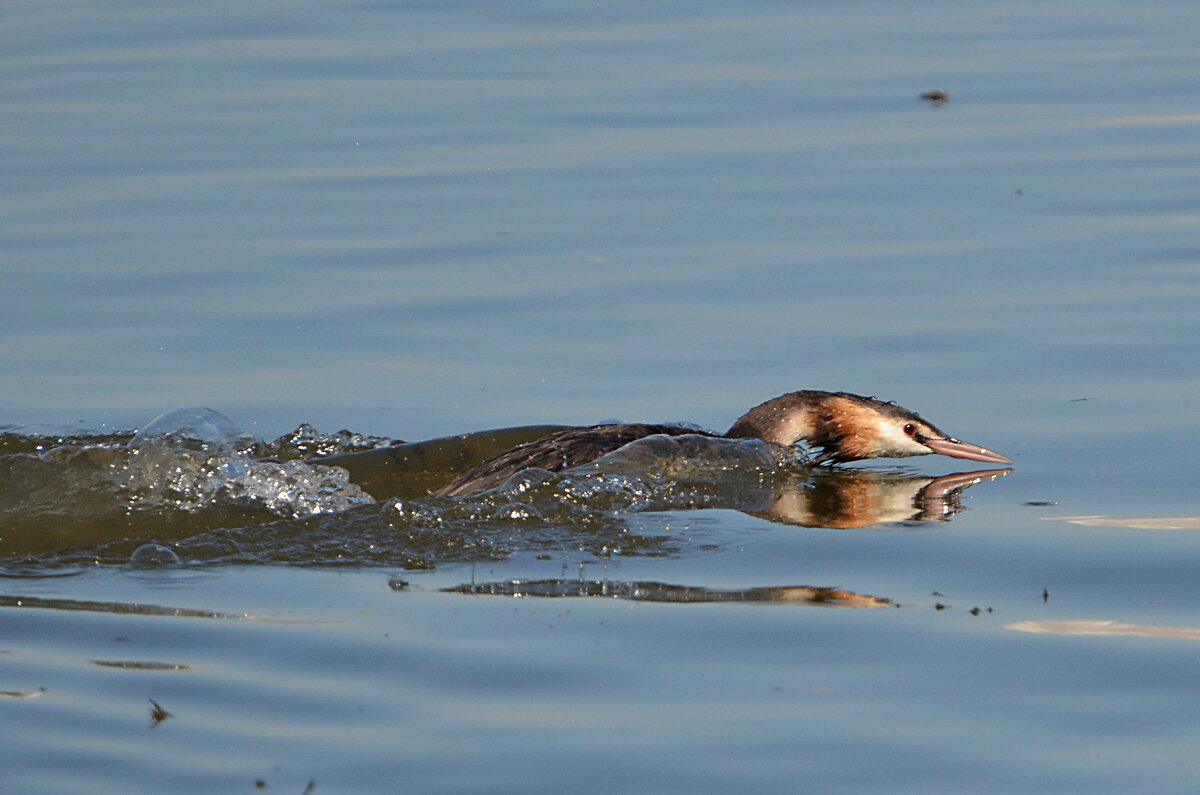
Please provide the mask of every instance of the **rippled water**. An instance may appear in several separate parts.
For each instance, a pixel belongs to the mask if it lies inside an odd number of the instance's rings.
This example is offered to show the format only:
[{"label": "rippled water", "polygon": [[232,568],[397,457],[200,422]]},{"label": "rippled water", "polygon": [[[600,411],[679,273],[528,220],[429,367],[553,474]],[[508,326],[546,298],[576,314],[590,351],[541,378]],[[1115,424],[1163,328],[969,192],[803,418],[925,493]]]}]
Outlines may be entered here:
[{"label": "rippled water", "polygon": [[[1,372],[0,457],[0,790],[21,792],[498,790],[785,791],[1186,791],[1194,787],[1196,614],[1199,279],[1195,15],[1184,5],[757,4],[653,3],[179,5],[70,3],[13,6],[0,29]],[[843,389],[895,400],[960,436],[1012,455],[1012,473],[975,471],[935,457],[822,470],[764,464],[751,444],[693,440],[689,449],[633,450],[583,473],[525,475],[495,492],[453,501],[424,495],[472,462],[559,424],[684,420],[719,431],[762,399],[800,388]],[[193,410],[191,426],[154,418],[184,406],[212,406],[234,426]]]}]

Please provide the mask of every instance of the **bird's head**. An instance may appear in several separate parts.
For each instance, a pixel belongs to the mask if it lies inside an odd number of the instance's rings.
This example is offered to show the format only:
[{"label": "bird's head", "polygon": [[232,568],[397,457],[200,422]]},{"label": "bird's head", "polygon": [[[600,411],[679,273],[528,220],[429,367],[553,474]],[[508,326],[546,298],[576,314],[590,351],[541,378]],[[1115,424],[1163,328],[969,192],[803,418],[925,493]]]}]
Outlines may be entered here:
[{"label": "bird's head", "polygon": [[995,451],[951,437],[916,413],[892,403],[845,393],[832,393],[820,403],[815,418],[814,434],[810,443],[821,450],[814,462],[840,462],[864,459],[919,456],[934,453],[956,458],[999,464],[1012,464],[1011,459]]},{"label": "bird's head", "polygon": [[1011,459],[995,451],[951,437],[913,412],[890,402],[843,392],[825,392],[808,390],[789,394],[760,405],[739,420],[729,432],[728,436],[753,436],[784,445],[804,443],[818,452],[812,463],[838,463],[864,459],[919,456],[934,453],[956,458],[999,464],[1012,464]]}]

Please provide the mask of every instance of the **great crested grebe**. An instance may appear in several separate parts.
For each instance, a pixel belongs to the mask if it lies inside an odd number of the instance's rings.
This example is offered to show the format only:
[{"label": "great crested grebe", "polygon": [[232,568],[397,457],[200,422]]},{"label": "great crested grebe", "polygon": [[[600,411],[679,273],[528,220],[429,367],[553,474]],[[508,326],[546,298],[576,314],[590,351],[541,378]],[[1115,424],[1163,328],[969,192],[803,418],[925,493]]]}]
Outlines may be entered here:
[{"label": "great crested grebe", "polygon": [[519,446],[483,462],[430,493],[434,496],[461,496],[497,487],[518,471],[534,467],[557,472],[581,466],[638,439],[659,434],[675,436],[689,434],[736,439],[757,439],[788,448],[802,442],[819,453],[808,463],[820,464],[886,457],[908,457],[935,453],[955,458],[1009,465],[1013,460],[997,452],[952,438],[913,412],[889,402],[848,393],[805,390],[786,394],[758,405],[737,420],[726,434],[716,434],[678,425],[634,424],[609,424],[558,431],[533,442]]}]

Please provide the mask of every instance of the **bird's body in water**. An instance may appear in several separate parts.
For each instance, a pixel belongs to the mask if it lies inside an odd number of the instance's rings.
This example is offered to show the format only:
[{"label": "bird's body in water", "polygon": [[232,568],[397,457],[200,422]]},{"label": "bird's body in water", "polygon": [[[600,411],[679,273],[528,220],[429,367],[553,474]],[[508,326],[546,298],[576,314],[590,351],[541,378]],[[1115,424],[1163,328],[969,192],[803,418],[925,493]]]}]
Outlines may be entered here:
[{"label": "bird's body in water", "polygon": [[498,487],[519,471],[533,467],[558,472],[581,466],[636,440],[650,436],[695,434],[733,439],[756,439],[789,448],[802,442],[818,453],[810,463],[820,464],[886,457],[906,457],[936,453],[957,458],[1002,464],[1012,463],[1011,459],[993,451],[950,437],[915,413],[889,402],[848,393],[807,390],[786,394],[756,406],[736,421],[726,434],[710,433],[679,425],[645,424],[612,424],[562,430],[484,461],[431,493],[435,496],[462,496]]}]

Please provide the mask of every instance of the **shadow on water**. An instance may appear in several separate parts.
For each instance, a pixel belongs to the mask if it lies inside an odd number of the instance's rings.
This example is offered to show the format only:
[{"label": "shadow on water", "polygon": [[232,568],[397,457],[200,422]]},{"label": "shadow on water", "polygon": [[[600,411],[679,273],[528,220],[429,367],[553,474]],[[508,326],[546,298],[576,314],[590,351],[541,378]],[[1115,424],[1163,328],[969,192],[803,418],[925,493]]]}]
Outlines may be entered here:
[{"label": "shadow on water", "polygon": [[146,566],[207,564],[386,565],[428,570],[444,563],[499,560],[518,552],[568,552],[571,556],[665,556],[722,539],[702,538],[703,530],[681,533],[646,514],[720,508],[736,510],[776,523],[807,527],[856,528],[948,521],[963,508],[958,497],[969,486],[1005,475],[1008,470],[987,470],[932,477],[904,469],[844,469],[783,463],[761,442],[691,435],[647,438],[585,466],[563,473],[526,469],[498,488],[464,498],[427,497],[428,491],[497,452],[557,429],[554,425],[507,429],[409,444],[351,434],[321,435],[306,426],[267,445],[245,436],[205,408],[169,412],[136,435],[65,437],[0,436],[0,563],[9,576],[40,576],[97,564]]}]

